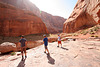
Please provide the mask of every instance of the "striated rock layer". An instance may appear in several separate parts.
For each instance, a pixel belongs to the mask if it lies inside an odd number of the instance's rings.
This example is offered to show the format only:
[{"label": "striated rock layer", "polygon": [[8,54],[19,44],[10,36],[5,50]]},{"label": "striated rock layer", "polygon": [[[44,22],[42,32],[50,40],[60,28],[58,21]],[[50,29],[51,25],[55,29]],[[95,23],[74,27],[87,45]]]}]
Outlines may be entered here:
[{"label": "striated rock layer", "polygon": [[41,14],[41,18],[46,25],[48,30],[49,30],[50,33],[53,33],[62,32],[63,28],[63,22],[66,20],[64,18],[57,16],[52,16],[52,15],[42,11]]},{"label": "striated rock layer", "polygon": [[100,23],[100,0],[78,0],[78,1],[72,13],[69,18],[65,21],[63,29],[64,34],[65,33],[71,33],[77,31],[81,29],[87,28],[95,25],[99,23]]},{"label": "striated rock layer", "polygon": [[33,34],[48,33],[47,29],[45,25],[40,18],[33,14],[32,12],[26,11],[21,10],[9,5],[2,3],[0,3],[0,35],[7,36],[17,36],[24,35]]},{"label": "striated rock layer", "polygon": [[52,15],[45,12],[41,11],[32,3],[28,0],[0,0],[1,2],[9,4],[21,9],[26,10],[28,10],[32,12],[39,17],[40,17],[45,24],[49,32],[52,33],[62,32],[63,30],[63,23],[64,23],[66,19],[63,18],[58,16],[52,16]]}]

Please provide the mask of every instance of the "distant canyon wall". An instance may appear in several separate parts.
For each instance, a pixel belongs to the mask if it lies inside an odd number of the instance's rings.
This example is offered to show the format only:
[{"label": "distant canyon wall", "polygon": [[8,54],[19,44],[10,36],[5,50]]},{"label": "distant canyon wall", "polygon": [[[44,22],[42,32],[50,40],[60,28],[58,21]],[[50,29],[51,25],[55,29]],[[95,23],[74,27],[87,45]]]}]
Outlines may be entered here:
[{"label": "distant canyon wall", "polygon": [[70,33],[75,32],[79,30],[93,26],[100,23],[100,0],[78,0],[78,1],[75,7],[74,8],[74,9],[72,13],[68,19],[64,22],[63,32],[66,33]]}]

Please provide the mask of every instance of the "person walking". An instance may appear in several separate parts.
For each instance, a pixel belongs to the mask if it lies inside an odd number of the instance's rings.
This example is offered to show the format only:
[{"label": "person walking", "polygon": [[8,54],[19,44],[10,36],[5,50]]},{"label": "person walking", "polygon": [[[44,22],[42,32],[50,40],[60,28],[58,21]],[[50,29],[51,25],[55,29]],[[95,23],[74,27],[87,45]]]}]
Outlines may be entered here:
[{"label": "person walking", "polygon": [[61,45],[61,49],[62,47],[61,38],[59,34],[58,35],[58,46],[57,46],[58,48],[60,43]]},{"label": "person walking", "polygon": [[47,50],[48,53],[49,55],[49,51],[47,45],[48,47],[48,39],[45,34],[44,36],[43,34],[44,38],[43,41],[45,49],[44,53],[46,53]]},{"label": "person walking", "polygon": [[22,35],[20,40],[19,41],[21,45],[21,50],[22,58],[22,62],[24,59],[23,55],[25,52],[25,58],[27,58],[26,51],[27,45],[26,38],[25,40],[24,35]]}]

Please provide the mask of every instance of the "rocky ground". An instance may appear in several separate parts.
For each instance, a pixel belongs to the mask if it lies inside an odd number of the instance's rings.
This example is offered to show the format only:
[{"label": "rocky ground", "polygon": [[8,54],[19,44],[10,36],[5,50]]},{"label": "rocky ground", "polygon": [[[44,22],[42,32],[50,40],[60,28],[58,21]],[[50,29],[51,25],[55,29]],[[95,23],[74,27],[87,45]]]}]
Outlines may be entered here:
[{"label": "rocky ground", "polygon": [[27,56],[29,56],[25,59],[27,60],[21,61],[21,57],[20,52],[17,52],[16,55],[13,56],[7,55],[0,56],[0,67],[100,67],[100,42],[98,41],[93,41],[81,40],[77,40],[75,41],[66,41],[62,42],[63,46],[63,48],[59,47],[58,49],[57,46],[57,42],[49,43],[49,46],[48,46],[50,53],[50,55],[48,55],[44,53],[44,49],[43,45],[37,47],[29,50],[27,50]]}]

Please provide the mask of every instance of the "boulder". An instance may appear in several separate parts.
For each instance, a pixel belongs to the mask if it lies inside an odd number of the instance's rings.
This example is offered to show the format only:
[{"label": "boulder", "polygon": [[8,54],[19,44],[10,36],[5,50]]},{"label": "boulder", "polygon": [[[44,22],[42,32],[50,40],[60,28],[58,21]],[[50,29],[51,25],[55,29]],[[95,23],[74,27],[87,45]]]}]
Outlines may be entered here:
[{"label": "boulder", "polygon": [[57,38],[55,37],[49,37],[48,40],[48,42],[53,42],[57,41]]},{"label": "boulder", "polygon": [[13,51],[16,51],[16,44],[15,43],[5,42],[1,44],[0,45],[0,53],[5,53]]},{"label": "boulder", "polygon": [[88,28],[97,24],[100,23],[100,0],[78,0],[78,1],[75,7],[74,8],[74,9],[72,13],[68,19],[64,22],[63,32],[66,33],[71,33],[75,32],[79,30]]}]

